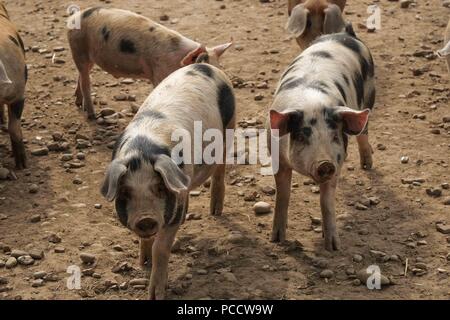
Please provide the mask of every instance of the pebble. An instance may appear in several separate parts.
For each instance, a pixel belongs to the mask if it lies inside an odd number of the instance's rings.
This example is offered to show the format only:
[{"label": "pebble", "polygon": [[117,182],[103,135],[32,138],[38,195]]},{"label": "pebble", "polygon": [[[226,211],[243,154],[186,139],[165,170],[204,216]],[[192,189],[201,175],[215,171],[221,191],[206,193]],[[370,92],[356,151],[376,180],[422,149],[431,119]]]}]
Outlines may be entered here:
[{"label": "pebble", "polygon": [[60,159],[61,161],[65,162],[73,160],[73,155],[71,154],[63,154]]},{"label": "pebble", "polygon": [[12,257],[11,257],[6,261],[5,266],[7,269],[11,269],[17,266],[18,262],[16,258]]},{"label": "pebble", "polygon": [[47,272],[43,271],[38,271],[34,273],[33,274],[33,278],[36,279],[41,279],[45,278],[45,277],[47,274]]},{"label": "pebble", "polygon": [[320,188],[316,186],[312,186],[314,187],[310,187],[312,188],[310,189],[312,193],[317,194],[321,193],[320,192]]},{"label": "pebble", "polygon": [[450,196],[449,196],[445,198],[444,197],[443,204],[446,205],[450,205]]},{"label": "pebble", "polygon": [[56,234],[52,234],[48,237],[48,241],[52,243],[60,243],[62,241],[61,237],[60,237]]},{"label": "pebble", "polygon": [[436,198],[441,196],[442,194],[442,190],[439,188],[427,188],[426,190],[426,194],[431,197],[436,197]]},{"label": "pebble", "polygon": [[34,264],[35,261],[34,260],[31,256],[27,255],[23,256],[20,256],[17,260],[19,264],[27,266],[30,265]]},{"label": "pebble", "polygon": [[333,277],[334,276],[334,272],[333,271],[329,269],[327,269],[323,270],[320,274],[320,277],[323,278],[324,278],[328,279]]},{"label": "pebble", "polygon": [[31,150],[31,154],[35,156],[45,156],[49,154],[49,149],[46,147],[40,147],[42,148],[37,148],[33,150]]},{"label": "pebble", "polygon": [[56,247],[55,246],[54,251],[56,253],[65,253],[65,248],[63,247],[58,247],[60,246]]},{"label": "pebble", "polygon": [[41,217],[40,214],[34,214],[36,215],[32,215],[29,220],[32,223],[37,223],[41,221]]},{"label": "pebble", "polygon": [[438,231],[444,234],[450,234],[450,225],[445,225],[441,223],[437,223],[439,224],[436,224],[436,227],[437,231]]},{"label": "pebble", "polygon": [[359,202],[358,201],[355,205],[355,207],[357,210],[361,210],[362,211],[368,210],[368,207],[363,204]]},{"label": "pebble", "polygon": [[94,208],[100,210],[98,209],[102,209],[102,204],[96,204],[95,203]]},{"label": "pebble", "polygon": [[11,256],[15,258],[17,258],[21,256],[25,256],[30,254],[29,253],[25,251],[21,250],[16,250],[16,249],[11,251]]},{"label": "pebble", "polygon": [[138,278],[130,280],[129,285],[134,287],[135,286],[147,286],[149,281],[147,280],[149,279],[141,278]]},{"label": "pebble", "polygon": [[195,197],[197,197],[201,195],[201,191],[191,191],[190,194],[190,196]]},{"label": "pebble", "polygon": [[42,279],[37,279],[32,282],[32,287],[36,288],[38,287],[42,287],[44,284],[44,280]]},{"label": "pebble", "polygon": [[40,260],[44,258],[44,252],[41,250],[31,250],[29,254],[32,258],[36,260]]},{"label": "pebble", "polygon": [[29,192],[30,194],[34,194],[38,193],[39,189],[39,186],[35,184],[31,184],[29,187]]},{"label": "pebble", "polygon": [[96,260],[96,256],[92,254],[86,253],[81,253],[80,256],[81,261],[86,264],[93,264]]},{"label": "pebble", "polygon": [[353,261],[358,263],[363,261],[363,256],[359,254],[355,254],[353,257]]},{"label": "pebble", "polygon": [[245,238],[242,233],[237,231],[232,231],[227,237],[227,241],[230,243],[234,243],[234,244],[243,242],[244,240],[245,242]]},{"label": "pebble", "polygon": [[257,215],[263,214],[267,214],[271,212],[271,205],[268,203],[264,202],[260,201],[262,202],[257,202],[253,207],[255,214],[259,214]]},{"label": "pebble", "polygon": [[119,245],[117,244],[113,246],[113,248],[114,250],[119,252],[123,252],[125,250]]},{"label": "pebble", "polygon": [[265,194],[268,195],[275,195],[276,191],[276,189],[271,186],[264,186],[266,187],[262,187],[261,191]]},{"label": "pebble", "polygon": [[409,161],[409,157],[405,156],[402,156],[400,160],[402,164],[407,164]]},{"label": "pebble", "polygon": [[196,270],[196,273],[199,275],[207,275],[208,273],[208,271],[204,269],[200,269]]}]

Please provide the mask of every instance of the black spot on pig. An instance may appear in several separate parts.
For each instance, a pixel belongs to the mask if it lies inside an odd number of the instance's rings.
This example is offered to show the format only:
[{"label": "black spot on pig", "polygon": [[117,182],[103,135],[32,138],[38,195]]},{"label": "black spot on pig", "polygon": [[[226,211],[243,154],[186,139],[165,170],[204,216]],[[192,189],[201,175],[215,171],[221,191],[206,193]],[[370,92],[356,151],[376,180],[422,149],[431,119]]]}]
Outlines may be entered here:
[{"label": "black spot on pig", "polygon": [[345,31],[346,33],[355,38],[357,38],[355,31],[354,31],[352,23],[348,22],[347,24],[346,22]]},{"label": "black spot on pig", "polygon": [[153,119],[160,120],[166,119],[166,115],[158,111],[152,110],[146,110],[138,113],[133,120],[133,122],[140,122],[140,121],[148,119],[151,120]]},{"label": "black spot on pig", "polygon": [[128,202],[127,195],[120,191],[115,201],[115,206],[118,217],[123,226],[128,227],[128,221],[127,202]]},{"label": "black spot on pig", "polygon": [[347,86],[349,86],[350,85],[350,81],[348,76],[345,74],[343,74],[343,78]]},{"label": "black spot on pig", "polygon": [[102,8],[100,7],[93,7],[91,8],[90,8],[83,12],[82,17],[84,19],[88,18],[89,17],[94,13],[100,10]]},{"label": "black spot on pig", "polygon": [[305,84],[306,84],[306,79],[307,78],[303,77],[298,78],[292,77],[282,82],[279,88],[278,92],[281,92],[285,90],[289,90],[294,89]]},{"label": "black spot on pig", "polygon": [[338,127],[339,118],[337,114],[335,113],[333,108],[324,108],[323,111],[324,118],[326,122],[328,127],[333,130],[336,130]]},{"label": "black spot on pig", "polygon": [[9,35],[8,38],[18,47],[20,47],[20,45],[17,39],[15,38],[11,35]]},{"label": "black spot on pig", "polygon": [[358,72],[356,72],[353,79],[354,85],[356,91],[357,99],[357,104],[360,109],[361,109],[364,96],[364,81],[362,75]]},{"label": "black spot on pig", "polygon": [[365,107],[372,109],[374,106],[375,102],[376,92],[375,88],[371,88],[369,92],[369,94],[366,103]]},{"label": "black spot on pig", "polygon": [[222,83],[218,89],[218,104],[224,128],[225,129],[233,118],[235,113],[235,98],[232,90],[227,83]]},{"label": "black spot on pig", "polygon": [[337,163],[340,164],[341,164],[342,158],[341,154],[338,154],[337,157]]},{"label": "black spot on pig", "polygon": [[209,78],[213,78],[213,75],[214,73],[212,69],[209,65],[202,63],[198,64],[194,64],[192,67],[194,70],[200,73]]},{"label": "black spot on pig", "polygon": [[153,32],[155,29],[154,25],[153,27],[152,25],[149,29],[150,32]]},{"label": "black spot on pig", "polygon": [[317,123],[317,119],[316,118],[312,118],[310,121],[310,125],[313,126],[315,126]]},{"label": "black spot on pig", "polygon": [[137,50],[136,49],[135,43],[133,41],[126,39],[122,39],[120,42],[120,50],[122,53],[129,54],[135,54]]},{"label": "black spot on pig", "polygon": [[130,171],[130,172],[134,172],[138,171],[141,167],[142,165],[142,161],[140,157],[132,157],[128,162],[127,166]]},{"label": "black spot on pig", "polygon": [[343,139],[345,152],[347,152],[348,142],[348,136],[345,134],[343,134]]},{"label": "black spot on pig", "polygon": [[296,65],[292,65],[288,67],[285,71],[281,77],[281,80],[283,80],[289,73],[295,69],[296,69],[297,66]]},{"label": "black spot on pig", "polygon": [[340,93],[342,98],[344,99],[345,103],[347,103],[347,97],[344,89],[341,84],[337,81],[334,81],[335,86],[336,86]]},{"label": "black spot on pig", "polygon": [[195,63],[209,63],[210,61],[209,54],[207,53],[202,53],[196,58]]},{"label": "black spot on pig", "polygon": [[101,31],[104,41],[107,42],[110,36],[110,30],[107,30],[109,29],[105,26],[104,26]]},{"label": "black spot on pig", "polygon": [[303,135],[307,138],[311,137],[312,133],[312,129],[309,127],[303,127],[302,130]]},{"label": "black spot on pig", "polygon": [[328,91],[329,87],[325,82],[321,81],[314,81],[310,83],[309,82],[308,87],[316,90],[321,92],[325,94],[328,94]]},{"label": "black spot on pig", "polygon": [[11,104],[11,108],[12,114],[16,119],[20,120],[23,112],[25,100],[23,99],[20,100]]},{"label": "black spot on pig", "polygon": [[314,57],[316,57],[328,59],[332,59],[334,57],[328,52],[323,50],[319,50],[319,51],[312,52],[310,55]]},{"label": "black spot on pig", "polygon": [[136,151],[141,154],[143,159],[153,165],[158,155],[165,155],[170,156],[170,151],[167,146],[162,146],[156,143],[149,138],[143,135],[138,135],[132,138],[131,138],[127,146],[127,151]]},{"label": "black spot on pig", "polygon": [[173,50],[177,50],[179,47],[181,42],[181,38],[177,36],[171,36],[170,39],[170,45]]},{"label": "black spot on pig", "polygon": [[25,65],[24,72],[24,77],[26,83],[28,80],[28,67],[29,66]]},{"label": "black spot on pig", "polygon": [[170,223],[170,225],[175,225],[179,224],[182,220],[184,215],[184,206],[182,205],[178,205],[175,211],[175,215]]}]

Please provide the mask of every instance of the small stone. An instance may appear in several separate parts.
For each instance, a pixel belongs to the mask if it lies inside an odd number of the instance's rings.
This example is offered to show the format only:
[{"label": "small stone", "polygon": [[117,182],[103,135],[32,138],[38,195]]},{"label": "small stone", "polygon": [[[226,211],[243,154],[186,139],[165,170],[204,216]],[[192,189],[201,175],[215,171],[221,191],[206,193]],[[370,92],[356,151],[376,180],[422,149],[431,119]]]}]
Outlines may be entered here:
[{"label": "small stone", "polygon": [[30,265],[34,264],[34,260],[31,256],[27,255],[24,255],[26,256],[22,256],[17,259],[17,260],[19,264],[27,266]]},{"label": "small stone", "polygon": [[441,223],[437,223],[439,224],[436,224],[436,227],[437,231],[438,231],[444,234],[450,234],[450,225],[445,225]]},{"label": "small stone", "polygon": [[353,257],[353,261],[358,263],[363,261],[363,256],[358,254],[355,254]]},{"label": "small stone", "polygon": [[43,271],[38,271],[34,273],[33,274],[33,278],[36,279],[43,279],[47,274],[47,272]]},{"label": "small stone", "polygon": [[49,149],[46,147],[40,147],[42,148],[38,148],[31,151],[31,154],[35,156],[45,156],[49,154]]},{"label": "small stone", "polygon": [[40,214],[36,214],[32,216],[31,215],[30,222],[33,223],[37,223],[41,221],[41,217]]},{"label": "small stone", "polygon": [[271,212],[271,205],[265,202],[257,202],[253,207],[255,214],[259,215],[263,214],[267,214]]},{"label": "small stone", "polygon": [[122,252],[125,250],[119,245],[117,244],[113,246],[113,249],[118,252]]},{"label": "small stone", "polygon": [[100,210],[98,209],[102,209],[102,204],[96,204],[95,203],[94,208]]},{"label": "small stone", "polygon": [[190,194],[191,197],[199,197],[201,195],[201,191],[191,191]]},{"label": "small stone", "polygon": [[12,257],[11,257],[6,261],[5,266],[7,269],[11,269],[17,266],[18,262],[16,258]]},{"label": "small stone", "polygon": [[60,243],[62,241],[61,237],[56,234],[52,234],[48,237],[48,241],[52,243]]},{"label": "small stone", "polygon": [[320,188],[316,186],[312,186],[314,187],[311,187],[311,192],[315,194],[319,194],[320,192]]},{"label": "small stone", "polygon": [[42,279],[37,279],[32,282],[32,287],[36,288],[38,287],[42,287],[44,284],[44,280]]},{"label": "small stone", "polygon": [[166,14],[164,14],[160,16],[160,21],[168,21],[170,19],[168,15]]},{"label": "small stone", "polygon": [[360,286],[361,285],[361,281],[359,279],[355,279],[352,281],[352,285],[355,286]]},{"label": "small stone", "polygon": [[359,210],[363,211],[368,210],[368,207],[359,202],[358,201],[355,205],[355,207],[358,211]]},{"label": "small stone", "polygon": [[29,253],[21,250],[16,250],[16,249],[11,251],[11,256],[15,258],[19,258],[20,256],[24,256],[29,255]]},{"label": "small stone", "polygon": [[324,270],[320,273],[320,277],[323,278],[329,279],[333,277],[334,276],[334,272],[332,270],[326,269]]},{"label": "small stone", "polygon": [[427,188],[426,190],[426,194],[431,197],[435,197],[436,198],[441,196],[442,194],[442,190],[439,188]]},{"label": "small stone", "polygon": [[241,232],[235,231],[233,232],[231,232],[227,237],[227,241],[230,243],[234,243],[234,244],[243,242],[244,240],[245,242],[245,238]]},{"label": "small stone", "polygon": [[262,94],[257,94],[254,98],[255,101],[262,101],[264,99],[264,95]]},{"label": "small stone", "polygon": [[65,162],[73,160],[73,155],[71,154],[63,154],[60,159],[61,161]]},{"label": "small stone", "polygon": [[147,286],[149,281],[147,280],[149,279],[141,278],[135,278],[137,279],[130,280],[129,285],[134,287],[135,286]]},{"label": "small stone", "polygon": [[31,250],[29,254],[32,258],[36,260],[40,260],[44,258],[44,252],[41,250]]},{"label": "small stone", "polygon": [[402,156],[400,160],[402,164],[407,164],[409,161],[409,157],[405,156]]},{"label": "small stone", "polygon": [[443,200],[443,204],[446,205],[450,205],[450,196],[448,197],[447,197]]},{"label": "small stone", "polygon": [[0,170],[0,180],[7,180],[9,176],[10,172],[8,169],[4,168],[1,167]]},{"label": "small stone", "polygon": [[204,269],[200,269],[196,270],[196,273],[199,275],[207,275],[208,273],[208,271]]},{"label": "small stone", "polygon": [[86,264],[93,264],[96,260],[96,256],[92,254],[86,253],[81,253],[80,256],[81,261]]},{"label": "small stone", "polygon": [[38,193],[39,189],[39,186],[35,184],[31,184],[29,187],[29,192],[30,194],[34,194]]},{"label": "small stone", "polygon": [[266,187],[262,187],[261,190],[264,194],[269,195],[275,195],[276,191],[276,189],[271,186],[264,186]]},{"label": "small stone", "polygon": [[63,247],[58,247],[60,246],[54,248],[54,252],[57,253],[62,254],[60,253],[65,253],[65,248]]}]

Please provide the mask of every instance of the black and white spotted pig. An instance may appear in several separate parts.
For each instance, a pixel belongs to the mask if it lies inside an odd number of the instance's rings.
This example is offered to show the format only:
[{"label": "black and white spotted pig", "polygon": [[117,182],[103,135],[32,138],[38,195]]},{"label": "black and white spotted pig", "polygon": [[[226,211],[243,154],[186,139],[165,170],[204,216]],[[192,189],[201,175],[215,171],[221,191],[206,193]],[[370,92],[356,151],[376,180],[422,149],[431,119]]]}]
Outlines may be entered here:
[{"label": "black and white spotted pig", "polygon": [[450,74],[450,20],[449,22],[446,29],[444,37],[444,48],[439,51],[438,50],[438,55],[446,58],[448,70]]},{"label": "black and white spotted pig", "polygon": [[5,124],[4,105],[8,105],[8,129],[11,141],[13,155],[15,159],[16,169],[22,169],[26,167],[26,155],[21,126],[21,118],[24,106],[25,96],[25,88],[27,80],[27,67],[25,61],[25,52],[23,42],[15,27],[10,20],[5,6],[0,1],[0,124]]},{"label": "black and white spotted pig", "polygon": [[339,250],[339,241],[335,218],[335,191],[339,174],[347,153],[348,135],[357,135],[362,168],[368,169],[372,168],[372,149],[368,140],[367,124],[370,111],[374,105],[375,95],[374,66],[370,51],[354,34],[353,29],[349,25],[346,32],[320,37],[306,50],[294,60],[281,78],[270,112],[270,128],[279,130],[280,140],[279,170],[275,175],[277,195],[272,237],[273,241],[284,241],[286,236],[287,218],[291,187],[292,170],[310,177],[320,185],[320,201],[323,220],[323,232],[326,250]]},{"label": "black and white spotted pig", "polygon": [[[208,129],[217,129],[225,135],[225,130],[235,128],[235,100],[231,84],[223,72],[211,65],[201,63],[188,66],[173,73],[157,86],[141,107],[135,117],[118,140],[113,155],[113,159],[107,170],[101,193],[110,201],[115,200],[116,210],[121,223],[133,231],[141,238],[140,259],[142,265],[152,263],[150,298],[155,299],[164,298],[167,281],[167,268],[172,244],[179,226],[183,223],[188,206],[189,192],[203,184],[212,175],[211,190],[211,204],[210,211],[214,216],[222,213],[225,189],[224,179],[225,171],[225,164],[193,164],[186,161],[187,153],[180,155],[183,160],[178,166],[171,156],[172,151],[178,142],[171,141],[171,137],[175,130],[185,130],[194,138],[194,121],[201,121],[203,132]],[[192,155],[196,147],[192,145]],[[188,144],[194,144],[192,139]],[[200,145],[200,149],[206,146]]]},{"label": "black and white spotted pig", "polygon": [[90,81],[89,72],[95,64],[115,77],[141,78],[150,80],[155,87],[171,73],[183,66],[194,63],[199,55],[208,52],[211,64],[218,64],[218,58],[232,45],[229,43],[212,48],[206,47],[141,15],[126,10],[92,7],[71,16],[68,22],[69,28],[68,37],[74,61],[79,72],[79,78],[76,93],[76,104],[83,107],[87,112],[90,119],[95,118],[94,108],[91,100]]}]

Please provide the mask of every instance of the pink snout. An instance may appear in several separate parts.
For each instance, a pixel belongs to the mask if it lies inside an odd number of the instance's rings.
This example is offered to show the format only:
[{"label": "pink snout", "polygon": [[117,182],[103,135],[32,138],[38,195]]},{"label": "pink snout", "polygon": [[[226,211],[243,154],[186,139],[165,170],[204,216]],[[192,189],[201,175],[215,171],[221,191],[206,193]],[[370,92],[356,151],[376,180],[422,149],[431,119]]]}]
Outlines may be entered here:
[{"label": "pink snout", "polygon": [[324,183],[328,181],[335,175],[336,171],[336,167],[332,162],[328,161],[319,161],[321,162],[317,162],[314,166],[313,172],[313,176],[314,180],[319,183]]}]

